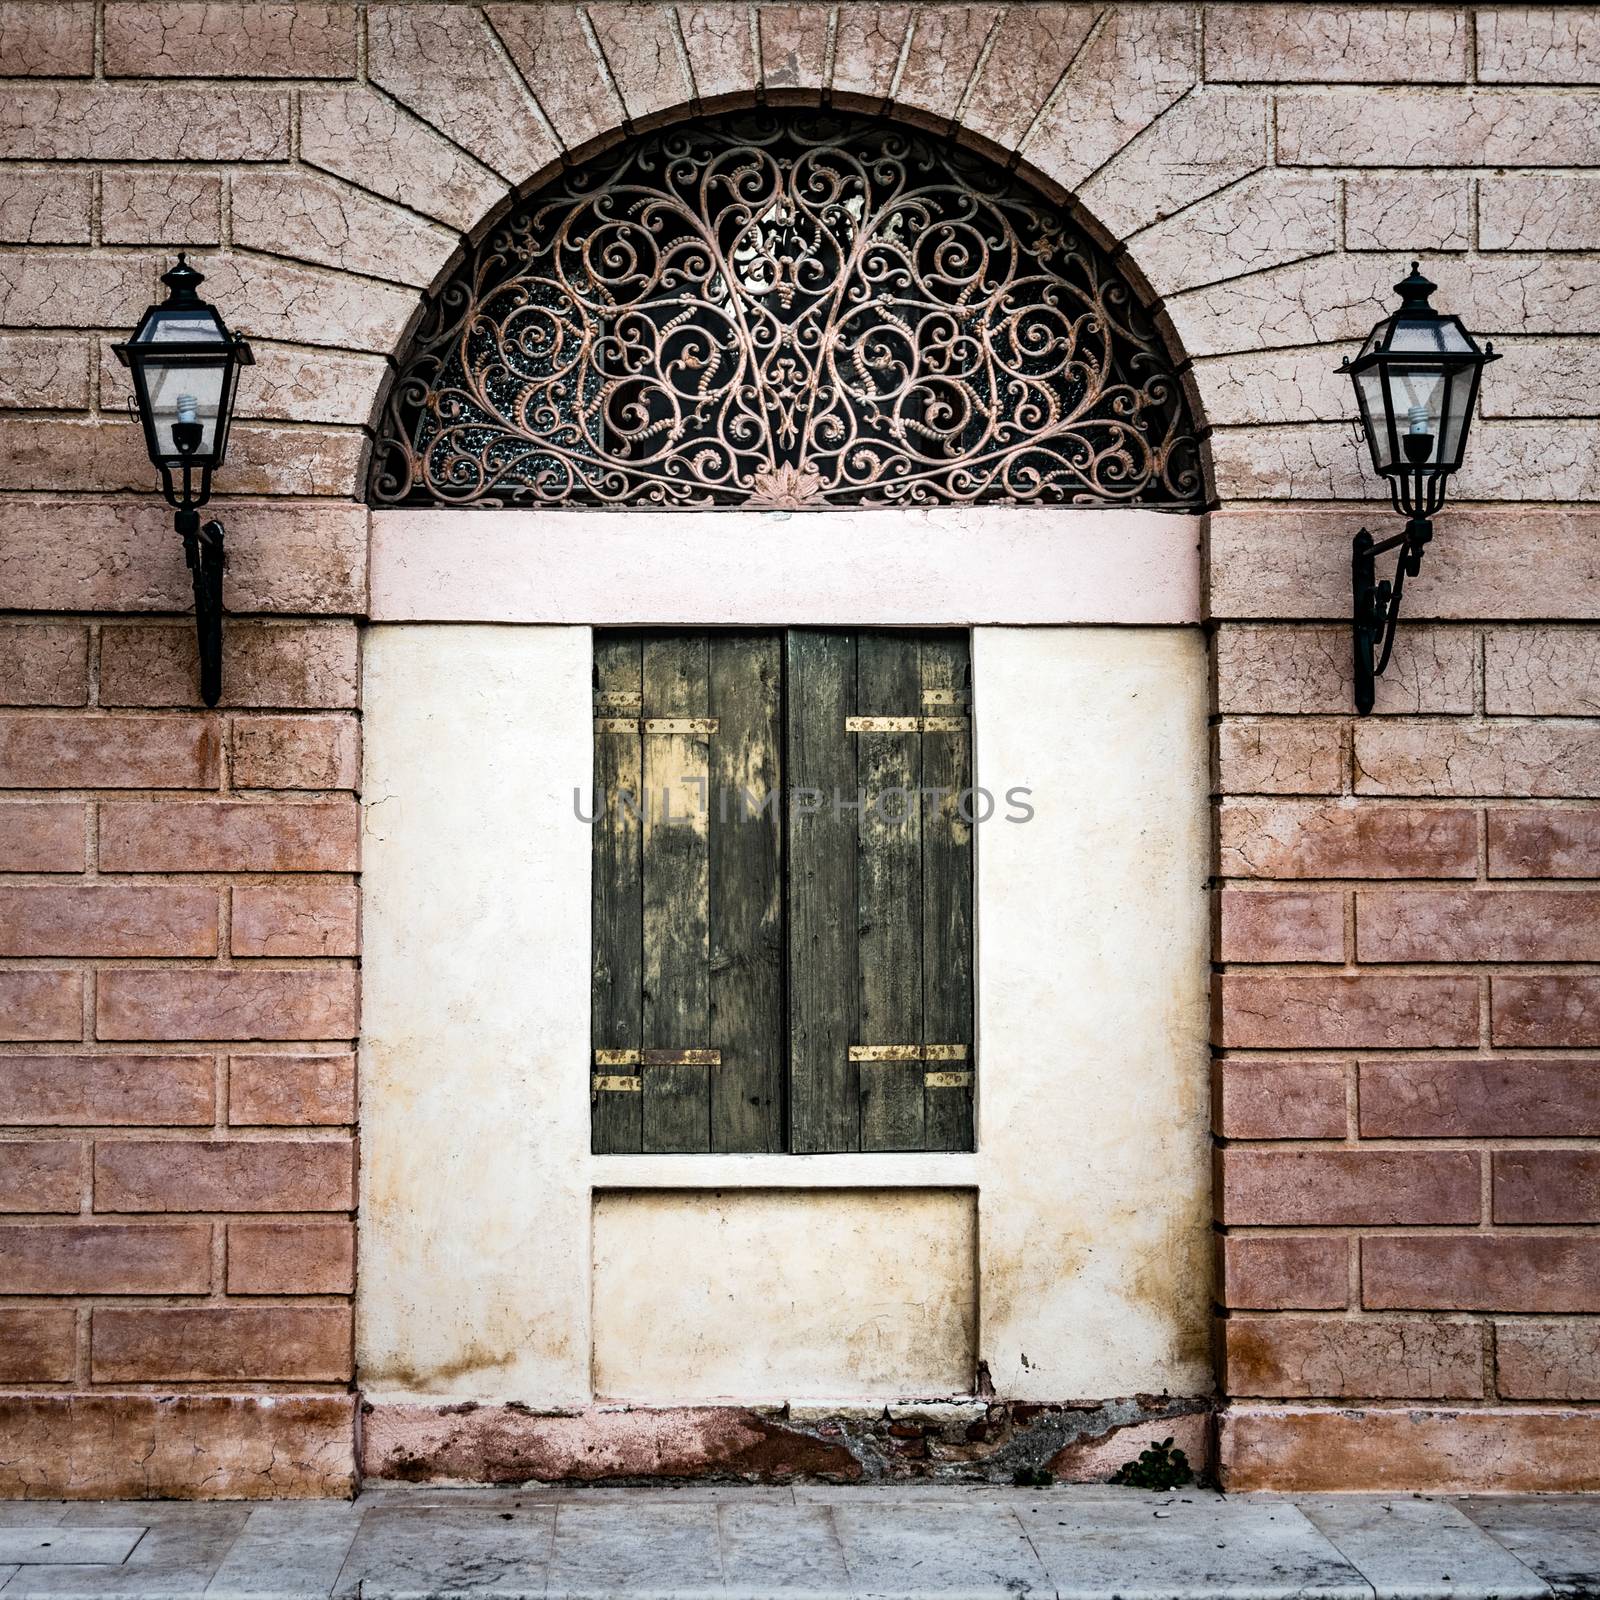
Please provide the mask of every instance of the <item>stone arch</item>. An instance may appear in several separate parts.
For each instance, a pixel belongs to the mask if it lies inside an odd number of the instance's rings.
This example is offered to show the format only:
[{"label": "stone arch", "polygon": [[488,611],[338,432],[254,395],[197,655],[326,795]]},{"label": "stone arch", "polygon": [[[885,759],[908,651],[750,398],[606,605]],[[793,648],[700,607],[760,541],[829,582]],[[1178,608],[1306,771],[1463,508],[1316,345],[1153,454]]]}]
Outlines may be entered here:
[{"label": "stone arch", "polygon": [[[298,167],[261,176],[251,252],[214,255],[205,266],[218,304],[253,335],[356,350],[340,383],[349,418],[371,421],[387,383],[379,361],[404,343],[425,289],[524,192],[631,132],[707,111],[759,102],[837,103],[951,133],[1071,206],[1152,302],[1161,301],[1173,349],[1200,350],[1232,316],[1226,292],[1208,286],[1316,253],[1249,222],[1252,212],[1280,218],[1286,206],[1329,212],[1325,179],[1268,166],[1266,92],[1199,82],[1198,8],[1186,4],[958,6],[748,5],[732,0],[661,6],[605,1],[599,5],[379,5],[368,13],[367,83],[301,89]],[[320,492],[359,494],[367,464],[349,459]],[[1205,433],[1205,377],[1190,380],[1190,404]],[[283,212],[309,223],[295,232],[274,227]]]}]

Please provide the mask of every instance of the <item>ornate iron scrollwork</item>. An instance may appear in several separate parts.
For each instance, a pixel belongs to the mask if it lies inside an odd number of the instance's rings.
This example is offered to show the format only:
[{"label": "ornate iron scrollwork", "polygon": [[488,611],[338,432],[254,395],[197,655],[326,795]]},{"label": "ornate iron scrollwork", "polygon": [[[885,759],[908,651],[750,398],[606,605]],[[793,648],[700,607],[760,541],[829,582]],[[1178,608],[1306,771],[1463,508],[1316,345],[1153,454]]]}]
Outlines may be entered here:
[{"label": "ornate iron scrollwork", "polygon": [[430,302],[383,412],[370,482],[373,503],[706,506],[918,505],[988,501],[1198,505],[1203,497],[1195,430],[1173,365],[1130,286],[1069,218],[999,168],[949,142],[891,123],[833,113],[769,109],[671,127],[631,141],[533,195],[487,236]]}]

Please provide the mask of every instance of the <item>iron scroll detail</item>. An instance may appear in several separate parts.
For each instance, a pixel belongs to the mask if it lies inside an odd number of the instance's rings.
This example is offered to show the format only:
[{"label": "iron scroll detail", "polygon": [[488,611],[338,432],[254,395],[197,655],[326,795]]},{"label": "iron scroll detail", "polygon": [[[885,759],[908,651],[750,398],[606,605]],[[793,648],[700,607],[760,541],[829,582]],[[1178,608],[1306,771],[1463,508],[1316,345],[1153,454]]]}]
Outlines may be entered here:
[{"label": "iron scroll detail", "polygon": [[381,416],[369,487],[373,504],[827,507],[1006,502],[1198,506],[1204,501],[1197,437],[1176,370],[1132,287],[1070,217],[1000,168],[946,140],[882,120],[813,111],[767,109],[670,127],[632,140],[524,200],[477,245],[429,301]]}]

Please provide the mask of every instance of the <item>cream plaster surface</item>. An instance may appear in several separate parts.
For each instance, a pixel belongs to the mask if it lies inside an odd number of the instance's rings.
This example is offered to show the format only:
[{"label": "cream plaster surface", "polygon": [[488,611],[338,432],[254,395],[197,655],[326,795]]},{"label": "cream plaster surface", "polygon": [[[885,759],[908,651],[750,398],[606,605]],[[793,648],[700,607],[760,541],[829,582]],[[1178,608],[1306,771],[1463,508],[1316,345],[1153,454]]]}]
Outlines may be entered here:
[{"label": "cream plaster surface", "polygon": [[591,638],[588,628],[377,628],[365,633],[364,911],[361,1212],[356,1359],[366,1392],[514,1397],[536,1407],[579,1403],[589,1398],[587,1096],[590,834],[572,814],[572,787],[589,782],[592,743]]},{"label": "cream plaster surface", "polygon": [[1096,623],[1179,624],[1199,620],[1201,517],[1132,508],[998,508],[740,513],[420,509],[372,513],[370,615],[376,620],[582,622],[594,625],[931,625]]},{"label": "cream plaster surface", "polygon": [[1031,788],[1035,819],[1023,825],[992,822],[979,833],[977,889],[981,1354],[999,1395],[1038,1400],[1124,1395],[1136,1391],[1209,1392],[1210,1228],[1207,1013],[1207,741],[1205,644],[1196,630],[976,630],[972,660],[977,776],[997,794],[1018,783]]},{"label": "cream plaster surface", "polygon": [[971,1192],[914,1190],[670,1191],[596,1194],[594,1217],[594,1380],[597,1398],[650,1402],[848,1399],[863,1396],[948,1396],[971,1392],[975,1362],[975,1209]]},{"label": "cream plaster surface", "polygon": [[[1204,645],[1197,629],[981,628],[973,634],[977,781],[994,791],[1030,787],[1033,821],[981,825],[977,850],[979,1149],[974,1155],[594,1157],[587,1152],[589,835],[572,815],[572,792],[591,781],[591,642],[587,627],[377,626],[366,633],[366,998],[358,1360],[364,1391],[378,1399],[433,1395],[562,1407],[614,1392],[662,1403],[718,1396],[742,1400],[944,1392],[969,1382],[974,1353],[1003,1397],[1044,1400],[1208,1391],[1209,1180],[1206,1105],[1206,730]],[[848,1345],[861,1310],[882,1290],[876,1257],[829,1242],[828,1211],[843,1188],[898,1218],[913,1186],[977,1189],[977,1341],[954,1385],[956,1337],[928,1347],[932,1370],[863,1365]],[[739,1210],[729,1194],[754,1189],[794,1260],[788,1282],[820,1285],[806,1350],[796,1345],[792,1296],[745,1294],[732,1280],[714,1360],[703,1354],[706,1283],[670,1286],[682,1236]],[[654,1295],[619,1290],[615,1266],[658,1250]],[[929,1265],[926,1290],[948,1307],[957,1287]],[[652,1226],[615,1225],[619,1189]],[[884,1349],[905,1350],[900,1322]]]}]

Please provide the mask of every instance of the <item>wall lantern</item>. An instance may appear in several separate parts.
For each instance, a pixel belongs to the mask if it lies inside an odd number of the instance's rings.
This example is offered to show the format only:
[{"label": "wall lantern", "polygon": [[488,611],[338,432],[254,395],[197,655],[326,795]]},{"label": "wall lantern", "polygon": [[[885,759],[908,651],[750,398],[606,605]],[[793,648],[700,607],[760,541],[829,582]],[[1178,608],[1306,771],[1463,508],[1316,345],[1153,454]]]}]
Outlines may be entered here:
[{"label": "wall lantern", "polygon": [[[1376,680],[1389,662],[1406,576],[1418,576],[1424,548],[1432,536],[1431,519],[1443,505],[1447,479],[1460,465],[1483,367],[1498,357],[1488,342],[1481,350],[1458,317],[1434,310],[1427,302],[1437,286],[1421,275],[1414,261],[1409,275],[1393,287],[1402,299],[1399,311],[1374,326],[1355,361],[1344,360],[1340,369],[1351,374],[1362,423],[1376,471],[1387,479],[1394,509],[1407,518],[1403,532],[1379,543],[1363,528],[1353,540],[1355,698],[1357,711],[1365,716],[1373,707]],[[1400,551],[1394,581],[1375,581],[1375,557],[1397,547]]]},{"label": "wall lantern", "polygon": [[195,596],[202,696],[207,707],[215,705],[221,693],[222,577],[225,562],[222,523],[212,520],[202,525],[197,511],[209,501],[212,474],[224,461],[238,367],[253,364],[253,356],[243,336],[230,333],[217,311],[195,293],[203,277],[180,256],[177,265],[161,277],[170,292],[165,303],[148,307],[129,341],[114,347],[117,357],[130,371],[149,456],[161,474],[164,499],[175,508],[175,529],[183,538]]}]

